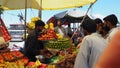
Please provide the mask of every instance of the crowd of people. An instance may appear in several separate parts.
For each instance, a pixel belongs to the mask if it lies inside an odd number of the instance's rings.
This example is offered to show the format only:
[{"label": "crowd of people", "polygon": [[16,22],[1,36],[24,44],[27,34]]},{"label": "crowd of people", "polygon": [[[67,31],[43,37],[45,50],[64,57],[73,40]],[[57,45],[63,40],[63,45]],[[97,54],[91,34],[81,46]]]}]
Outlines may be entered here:
[{"label": "crowd of people", "polygon": [[[114,13],[103,18],[103,22],[101,19],[97,18],[93,20],[94,19],[85,19],[83,23],[81,23],[82,33],[83,31],[84,37],[78,37],[79,41],[78,45],[75,47],[79,48],[79,50],[75,60],[74,67],[75,68],[120,68],[120,61],[117,60],[120,54],[118,50],[119,50],[120,46],[120,44],[118,40],[120,39],[120,31],[119,27],[117,27],[118,20],[116,16],[115,17]],[[36,38],[41,35],[44,31],[44,29],[45,23],[41,20],[39,20],[35,22],[35,29],[31,32],[29,32],[29,34],[26,40],[25,41],[24,52],[25,56],[27,56],[30,60],[31,61],[36,61],[36,57],[34,56],[41,54],[45,54],[44,47],[44,43]],[[68,24],[68,26],[67,30],[63,27],[61,21],[59,20],[57,20],[57,25],[54,30],[55,32],[60,34],[65,37],[68,36],[68,37],[72,37],[73,33],[71,29],[70,24]],[[114,56],[115,60],[113,58]],[[113,55],[110,54],[112,53]],[[113,65],[114,67],[111,66]],[[112,64],[113,63],[115,64]]]},{"label": "crowd of people", "polygon": [[[119,27],[117,27],[118,20],[116,16],[113,14],[107,16],[102,20],[105,22],[101,23],[103,22],[99,19],[98,18],[94,20],[90,19],[84,21],[81,26],[83,28],[83,32],[85,36],[86,35],[82,40],[80,46],[79,51],[76,58],[74,68],[119,68],[120,66],[118,62],[119,62],[119,59],[117,58],[120,54],[117,51],[115,47],[116,47],[120,46],[119,42],[118,42],[120,34],[119,36]],[[115,57],[112,57],[113,52],[115,53],[114,56]]]}]

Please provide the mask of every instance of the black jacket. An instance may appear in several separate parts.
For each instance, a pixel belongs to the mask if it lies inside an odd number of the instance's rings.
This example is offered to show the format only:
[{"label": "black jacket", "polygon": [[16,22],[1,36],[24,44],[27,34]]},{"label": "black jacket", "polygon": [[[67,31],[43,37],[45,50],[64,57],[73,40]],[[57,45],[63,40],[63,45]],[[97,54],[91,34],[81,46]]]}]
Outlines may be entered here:
[{"label": "black jacket", "polygon": [[30,61],[36,61],[36,57],[35,56],[40,54],[40,50],[45,48],[44,47],[44,46],[42,41],[38,40],[38,36],[39,34],[35,31],[29,35],[28,34],[28,38],[26,40],[24,48],[24,52],[25,56],[27,56],[28,57]]}]

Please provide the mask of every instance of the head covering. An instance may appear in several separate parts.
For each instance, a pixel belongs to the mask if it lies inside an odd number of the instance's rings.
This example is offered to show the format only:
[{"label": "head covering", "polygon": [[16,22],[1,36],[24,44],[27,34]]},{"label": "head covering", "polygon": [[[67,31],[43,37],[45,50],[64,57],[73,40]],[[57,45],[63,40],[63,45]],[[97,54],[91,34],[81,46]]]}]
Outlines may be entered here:
[{"label": "head covering", "polygon": [[97,18],[94,20],[96,24],[102,24],[102,20],[99,18]]},{"label": "head covering", "polygon": [[91,19],[86,19],[86,21],[85,19],[81,25],[81,27],[91,33],[96,32],[97,27],[95,21]]},{"label": "head covering", "polygon": [[38,20],[36,21],[35,22],[35,27],[40,26],[45,26],[45,24],[42,20]]},{"label": "head covering", "polygon": [[102,20],[109,21],[111,24],[117,26],[115,25],[119,22],[118,21],[117,17],[113,14],[109,15]]}]

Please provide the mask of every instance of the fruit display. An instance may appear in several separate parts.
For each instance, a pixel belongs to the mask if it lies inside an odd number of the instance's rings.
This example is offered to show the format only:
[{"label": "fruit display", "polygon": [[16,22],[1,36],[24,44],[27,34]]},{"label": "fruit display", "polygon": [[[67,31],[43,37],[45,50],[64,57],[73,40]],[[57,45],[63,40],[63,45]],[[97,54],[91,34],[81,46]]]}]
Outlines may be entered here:
[{"label": "fruit display", "polygon": [[23,54],[21,52],[17,51],[13,51],[11,52],[15,57],[19,58],[23,57]]},{"label": "fruit display", "polygon": [[53,40],[57,38],[57,36],[55,32],[53,31],[55,30],[49,29],[48,29],[46,33],[39,36],[38,39],[39,40]]},{"label": "fruit display", "polygon": [[13,56],[15,55],[13,55],[9,52],[5,52],[7,53],[3,53],[3,55],[6,61],[12,61],[16,59],[17,58]]},{"label": "fruit display", "polygon": [[[58,67],[63,68],[73,68],[75,60],[77,53],[76,47],[75,49],[73,46],[69,48],[65,51],[67,52],[66,55],[64,51],[61,51],[59,54],[59,59],[62,59],[56,63],[56,68],[60,68]],[[64,54],[63,55],[63,53],[64,53]],[[63,60],[63,58],[64,58],[64,59]]]},{"label": "fruit display", "polygon": [[24,66],[25,65],[28,63],[29,59],[27,57],[23,57],[14,61],[17,65],[19,62],[22,62]]},{"label": "fruit display", "polygon": [[4,62],[0,63],[0,68],[25,68],[23,62],[19,61],[17,64],[14,62]]},{"label": "fruit display", "polygon": [[49,68],[55,68],[57,67],[53,64],[50,64],[46,67]]},{"label": "fruit display", "polygon": [[[9,52],[5,52],[0,54],[0,60],[3,59],[5,61],[13,61],[17,59],[22,58],[24,56],[21,52],[17,51],[13,51]],[[2,57],[3,57],[3,58],[2,59]]]},{"label": "fruit display", "polygon": [[1,60],[4,61],[4,58],[1,54],[0,57],[0,62]]},{"label": "fruit display", "polygon": [[60,50],[66,49],[70,47],[71,45],[71,43],[68,38],[60,38],[62,39],[52,40],[47,43],[46,43],[45,47],[47,48]]},{"label": "fruit display", "polygon": [[4,37],[5,42],[9,42],[11,38],[11,37],[4,23],[2,19],[0,17],[0,31],[2,34],[3,39]]}]

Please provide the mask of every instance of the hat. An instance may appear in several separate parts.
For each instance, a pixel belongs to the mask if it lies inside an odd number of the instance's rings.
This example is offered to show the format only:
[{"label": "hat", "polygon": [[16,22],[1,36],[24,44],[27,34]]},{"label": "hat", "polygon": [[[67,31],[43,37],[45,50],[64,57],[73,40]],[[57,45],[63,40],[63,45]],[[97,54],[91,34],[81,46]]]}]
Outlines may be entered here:
[{"label": "hat", "polygon": [[96,24],[102,24],[102,20],[99,18],[97,18],[94,20]]},{"label": "hat", "polygon": [[36,21],[35,22],[35,27],[38,26],[45,26],[45,24],[42,20],[38,20]]},{"label": "hat", "polygon": [[118,21],[117,17],[113,14],[109,15],[102,20],[109,21],[112,25],[116,25],[118,22]]}]

